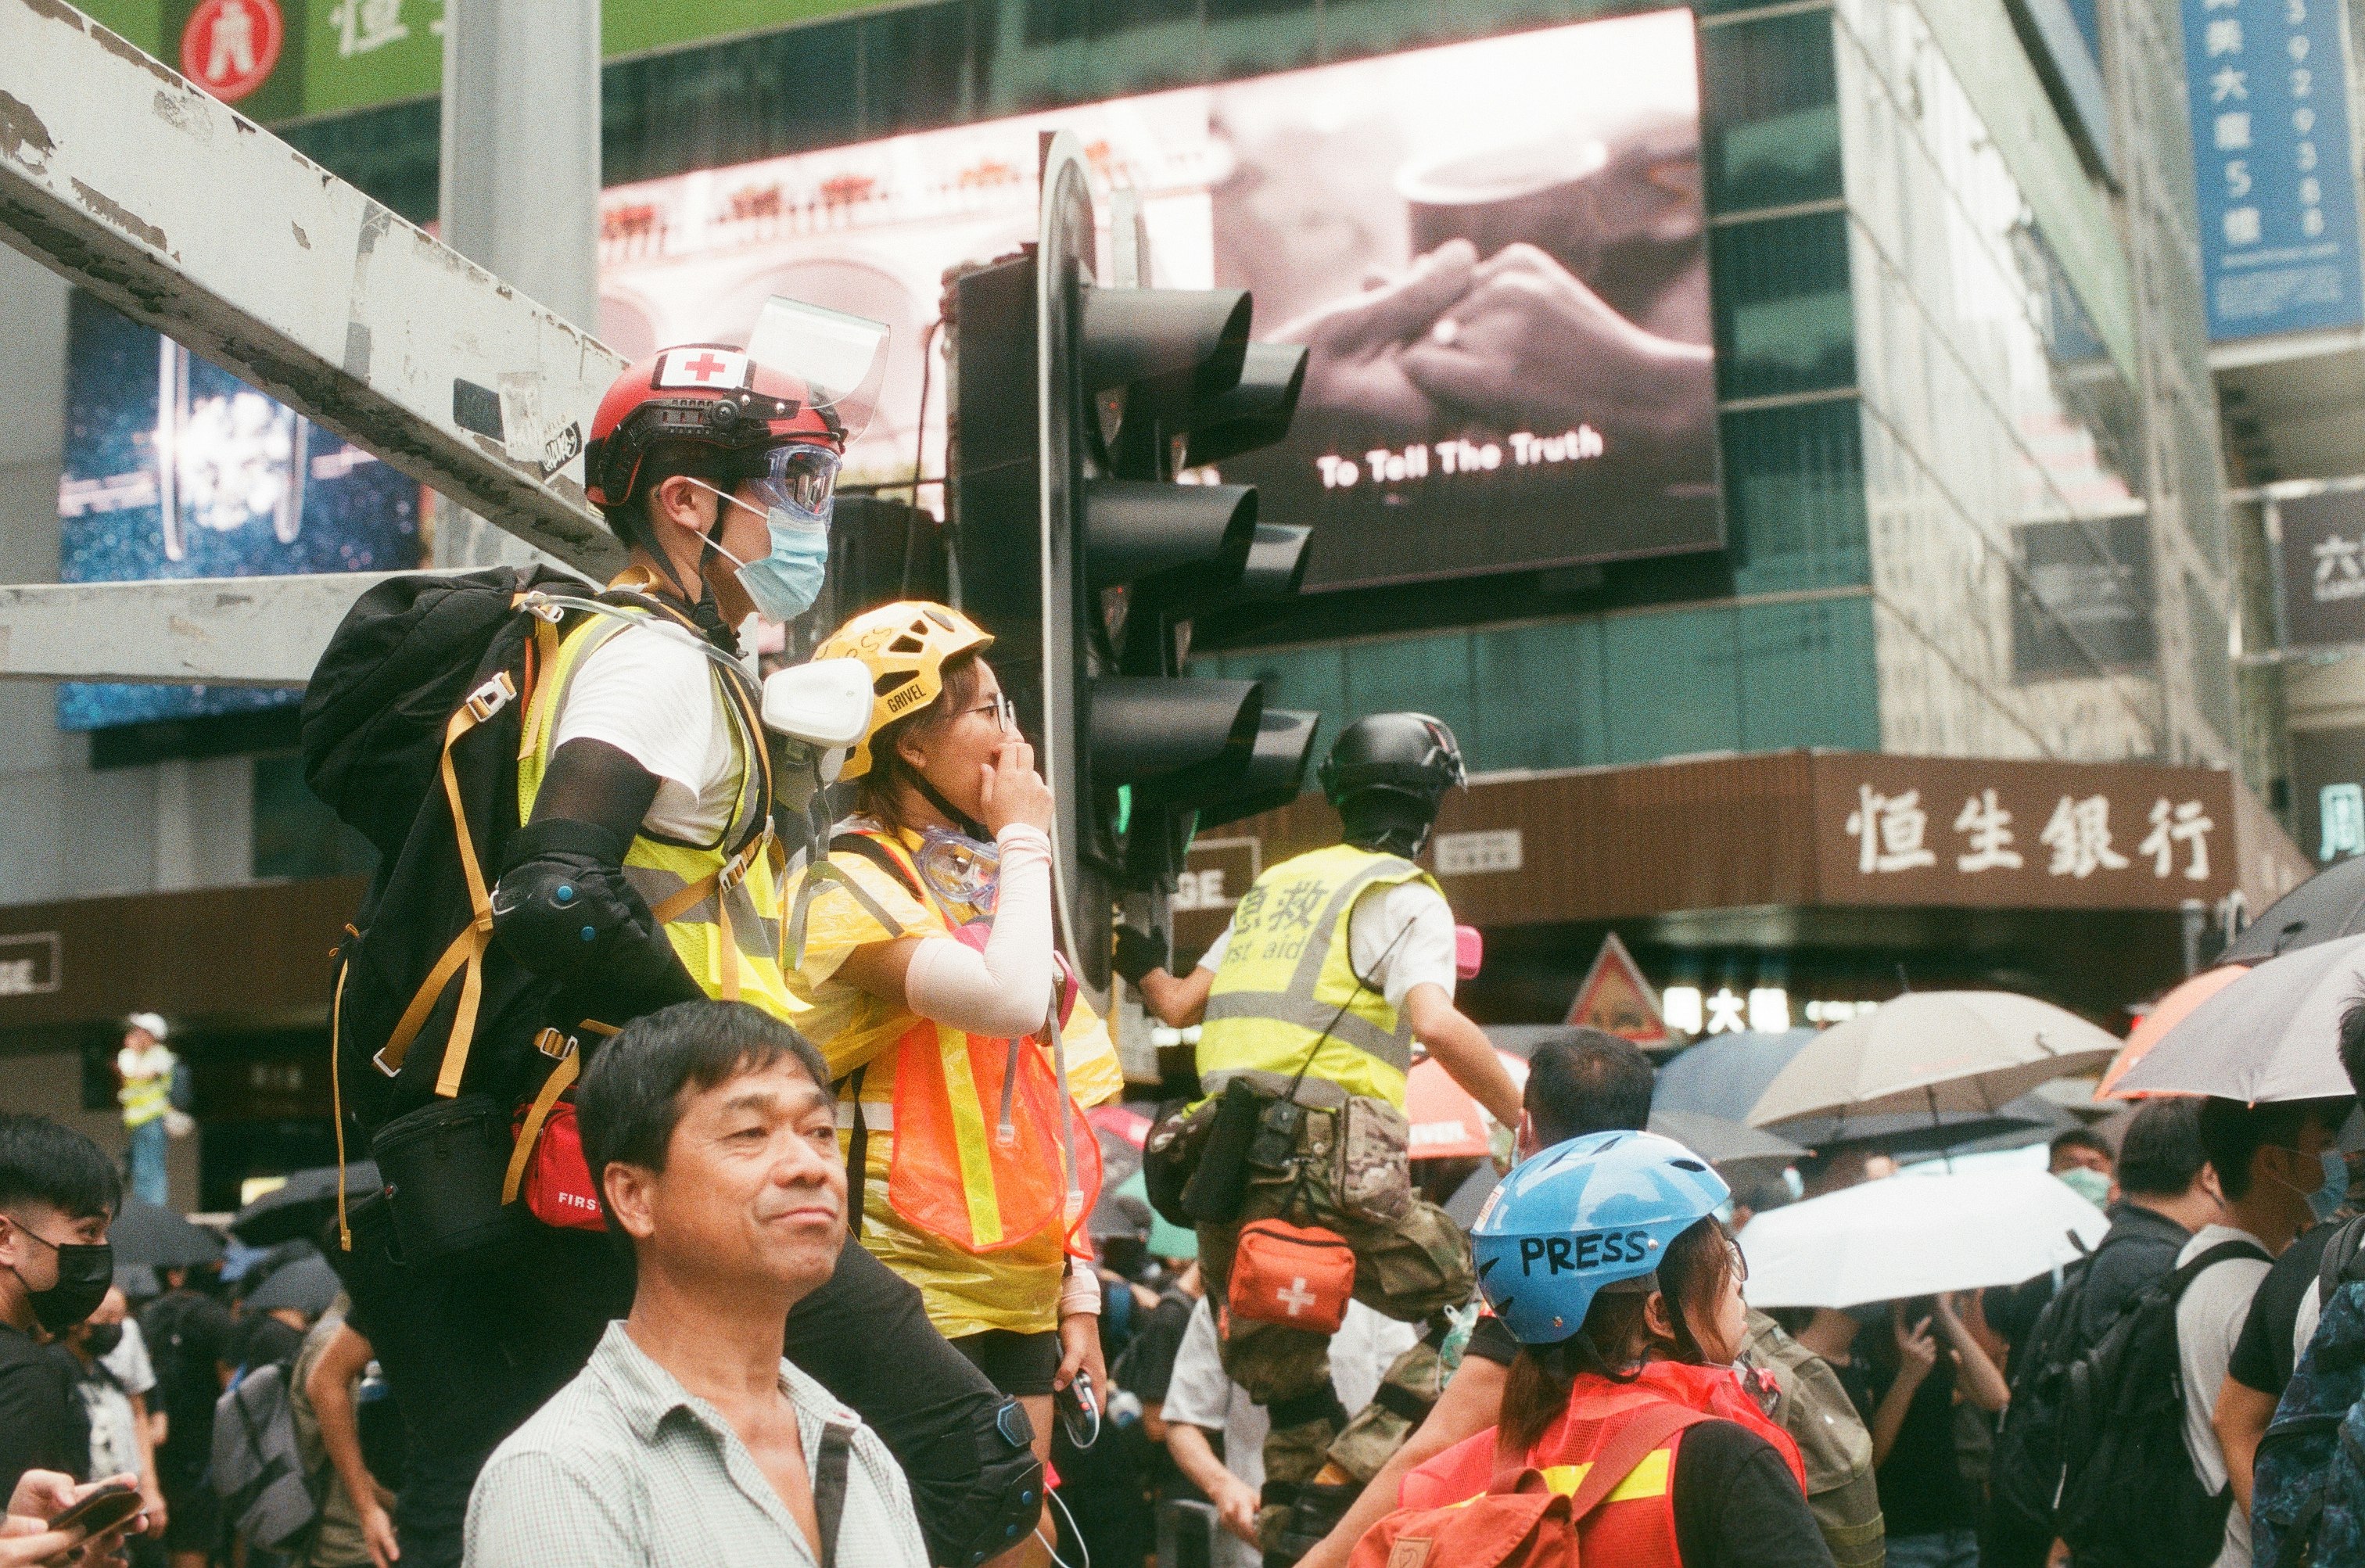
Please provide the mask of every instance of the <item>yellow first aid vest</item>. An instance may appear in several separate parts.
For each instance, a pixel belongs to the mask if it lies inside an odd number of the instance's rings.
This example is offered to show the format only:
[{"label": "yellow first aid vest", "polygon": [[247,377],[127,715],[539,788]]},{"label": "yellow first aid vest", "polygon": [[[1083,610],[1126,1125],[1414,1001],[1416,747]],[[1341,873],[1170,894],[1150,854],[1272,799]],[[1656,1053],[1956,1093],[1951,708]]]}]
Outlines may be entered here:
[{"label": "yellow first aid vest", "polygon": [[1259,1071],[1326,1080],[1350,1092],[1404,1106],[1412,1037],[1411,1024],[1388,1003],[1378,976],[1368,984],[1353,969],[1348,931],[1355,902],[1366,891],[1418,879],[1436,890],[1434,879],[1409,859],[1341,845],[1295,857],[1263,872],[1236,907],[1230,938],[1210,990],[1195,1058],[1202,1081],[1211,1093],[1235,1073]]},{"label": "yellow first aid vest", "polygon": [[[709,670],[714,700],[728,716],[739,780],[730,819],[713,842],[697,845],[641,832],[630,844],[622,868],[661,924],[687,972],[706,994],[718,1000],[745,1001],[792,1024],[797,1005],[790,998],[779,960],[780,889],[771,857],[768,753],[750,689],[716,665]],[[552,742],[574,677],[592,652],[639,620],[667,625],[646,611],[622,609],[611,614],[589,614],[561,641],[555,655],[539,678],[524,718],[518,770],[519,822],[529,821],[549,765]],[[685,630],[659,634],[696,635]]]}]

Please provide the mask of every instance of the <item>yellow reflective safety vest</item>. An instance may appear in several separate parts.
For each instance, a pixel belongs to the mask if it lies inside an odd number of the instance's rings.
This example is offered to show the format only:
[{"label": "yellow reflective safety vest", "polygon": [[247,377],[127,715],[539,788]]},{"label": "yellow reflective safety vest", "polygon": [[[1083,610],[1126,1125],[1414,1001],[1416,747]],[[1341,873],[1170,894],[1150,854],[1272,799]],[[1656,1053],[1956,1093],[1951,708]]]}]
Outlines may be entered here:
[{"label": "yellow reflective safety vest", "polygon": [[[987,912],[941,901],[915,871],[916,835],[890,834],[858,819],[856,829],[880,858],[846,847],[845,830],[823,867],[798,871],[783,892],[790,915],[788,982],[801,1007],[792,1021],[822,1052],[838,1086],[841,1148],[852,1165],[860,1139],[861,1245],[920,1290],[930,1321],[948,1338],[995,1329],[1029,1333],[1054,1329],[1068,1226],[1063,1213],[1042,1221],[1045,1193],[1063,1200],[1067,1183],[1053,1101],[1013,1119],[1018,1151],[995,1148],[1006,1042],[976,1039],[854,986],[836,972],[854,949],[899,937],[946,937]],[[1062,1032],[1070,1092],[1079,1107],[1102,1103],[1122,1093],[1123,1077],[1106,1025],[1081,998]],[[1074,1118],[1080,1161],[1097,1154],[1092,1127]],[[1012,1170],[1009,1159],[1029,1147],[1038,1169],[1030,1177]],[[1048,1044],[1037,1037],[1020,1046],[1048,1068]],[[1021,1092],[1037,1093],[1046,1072],[1022,1073]]]},{"label": "yellow reflective safety vest", "polygon": [[[710,663],[712,696],[728,715],[739,781],[729,822],[714,842],[693,845],[642,831],[629,845],[622,869],[661,924],[689,975],[711,998],[746,1002],[791,1023],[797,1007],[782,977],[778,950],[780,910],[779,883],[771,857],[769,763],[752,684]],[[607,614],[588,613],[566,636],[538,681],[523,721],[518,778],[520,823],[529,821],[549,764],[552,743],[573,678],[591,653],[638,621],[671,625],[650,611],[625,607]],[[686,628],[667,634],[697,635]]]},{"label": "yellow reflective safety vest", "polygon": [[1209,992],[1195,1058],[1202,1082],[1211,1093],[1234,1073],[1260,1071],[1327,1080],[1349,1092],[1404,1107],[1412,1039],[1411,1024],[1389,1004],[1376,976],[1368,985],[1353,968],[1348,932],[1354,904],[1364,892],[1418,879],[1436,889],[1435,880],[1413,861],[1342,844],[1287,859],[1261,875],[1235,909],[1230,937]]}]

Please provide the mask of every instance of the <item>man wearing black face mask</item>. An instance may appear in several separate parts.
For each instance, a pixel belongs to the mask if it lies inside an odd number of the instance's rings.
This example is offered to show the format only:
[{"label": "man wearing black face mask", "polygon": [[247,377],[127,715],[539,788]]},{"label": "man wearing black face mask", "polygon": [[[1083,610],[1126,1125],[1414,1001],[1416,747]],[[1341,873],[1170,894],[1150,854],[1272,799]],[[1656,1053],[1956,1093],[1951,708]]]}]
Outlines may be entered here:
[{"label": "man wearing black face mask", "polygon": [[0,1114],[0,1492],[9,1492],[25,1471],[37,1468],[81,1475],[89,1467],[88,1434],[68,1362],[44,1342],[77,1327],[101,1304],[112,1283],[112,1254],[105,1238],[121,1194],[113,1164],[88,1138],[45,1118]]}]

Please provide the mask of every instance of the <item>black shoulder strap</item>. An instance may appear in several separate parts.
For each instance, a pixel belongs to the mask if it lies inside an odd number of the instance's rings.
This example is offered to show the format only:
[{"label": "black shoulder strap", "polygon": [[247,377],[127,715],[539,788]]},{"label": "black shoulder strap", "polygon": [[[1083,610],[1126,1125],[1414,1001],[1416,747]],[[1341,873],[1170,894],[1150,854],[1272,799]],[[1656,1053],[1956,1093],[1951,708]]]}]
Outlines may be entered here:
[{"label": "black shoulder strap", "polygon": [[925,893],[908,872],[902,862],[869,833],[846,832],[834,835],[828,846],[833,853],[842,850],[857,855],[879,867],[925,905],[929,902]]},{"label": "black shoulder strap", "polygon": [[835,1568],[837,1540],[846,1495],[853,1428],[833,1422],[825,1427],[815,1467],[813,1484],[813,1500],[820,1537],[820,1568]]},{"label": "black shoulder strap", "polygon": [[2183,1294],[2199,1276],[2223,1262],[2243,1258],[2270,1262],[2272,1258],[2257,1243],[2247,1239],[2237,1238],[2222,1241],[2211,1247],[2182,1266],[2169,1278],[2168,1296],[2171,1303],[2180,1302]]},{"label": "black shoulder strap", "polygon": [[848,1232],[858,1242],[861,1235],[867,1176],[868,1124],[862,1107],[861,1092],[867,1072],[867,1063],[857,1067],[842,1081],[846,1100],[854,1108],[846,1159],[847,1212]]}]

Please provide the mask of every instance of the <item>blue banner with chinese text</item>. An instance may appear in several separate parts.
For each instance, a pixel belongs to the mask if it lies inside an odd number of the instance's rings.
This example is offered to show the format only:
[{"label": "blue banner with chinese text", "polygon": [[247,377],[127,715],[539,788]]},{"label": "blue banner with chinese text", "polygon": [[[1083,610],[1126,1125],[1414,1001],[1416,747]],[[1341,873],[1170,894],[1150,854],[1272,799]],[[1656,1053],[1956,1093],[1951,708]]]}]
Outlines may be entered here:
[{"label": "blue banner with chinese text", "polygon": [[2203,279],[2210,336],[2218,341],[2363,324],[2356,185],[2352,171],[2342,0],[2182,0]]}]

